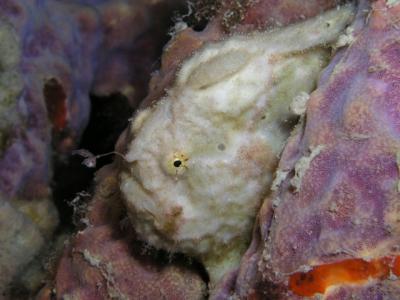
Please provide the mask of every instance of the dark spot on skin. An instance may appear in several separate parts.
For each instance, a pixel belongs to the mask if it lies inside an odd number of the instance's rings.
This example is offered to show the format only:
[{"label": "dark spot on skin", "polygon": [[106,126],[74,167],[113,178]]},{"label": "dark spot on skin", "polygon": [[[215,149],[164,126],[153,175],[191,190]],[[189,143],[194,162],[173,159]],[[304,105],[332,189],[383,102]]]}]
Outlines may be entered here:
[{"label": "dark spot on skin", "polygon": [[218,150],[223,151],[226,149],[225,145],[222,143],[217,146]]},{"label": "dark spot on skin", "polygon": [[173,167],[179,168],[182,164],[183,163],[179,160],[175,160],[173,164],[175,166]]}]

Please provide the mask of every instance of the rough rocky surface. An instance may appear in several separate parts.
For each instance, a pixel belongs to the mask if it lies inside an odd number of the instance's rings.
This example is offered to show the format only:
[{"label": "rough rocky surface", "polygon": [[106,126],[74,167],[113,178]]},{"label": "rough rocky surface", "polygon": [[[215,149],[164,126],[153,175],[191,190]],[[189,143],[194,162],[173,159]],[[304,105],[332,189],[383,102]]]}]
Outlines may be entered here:
[{"label": "rough rocky surface", "polygon": [[[98,173],[96,181],[96,191],[88,209],[88,213],[85,218],[86,228],[78,232],[65,249],[58,266],[55,278],[54,295],[56,299],[80,299],[84,300],[99,299],[202,299],[206,292],[206,286],[202,278],[195,271],[191,270],[182,263],[172,259],[172,263],[168,263],[168,258],[155,255],[149,247],[137,241],[133,232],[125,218],[125,211],[121,200],[115,168],[109,166],[104,168]],[[51,290],[50,286],[42,291],[41,299],[51,299]]]},{"label": "rough rocky surface", "polygon": [[[400,11],[400,5],[390,5],[384,1],[373,2],[371,12],[360,11],[359,19],[354,25],[354,36],[348,49],[338,52],[323,74],[316,91],[312,94],[308,103],[305,122],[299,125],[289,140],[281,157],[278,169],[288,175],[280,183],[278,188],[265,201],[259,215],[259,219],[253,242],[243,261],[236,286],[236,292],[239,297],[269,297],[273,299],[293,299],[302,298],[295,295],[287,285],[291,274],[298,272],[305,274],[314,267],[353,258],[359,258],[368,261],[385,257],[395,257],[399,255],[398,215],[399,201],[399,172],[397,159],[400,144],[399,127],[398,74],[399,44],[398,18]],[[396,277],[383,276],[382,280],[375,278],[366,283],[351,287],[341,286],[327,290],[324,299],[379,299],[383,298],[398,299],[399,290]]]}]

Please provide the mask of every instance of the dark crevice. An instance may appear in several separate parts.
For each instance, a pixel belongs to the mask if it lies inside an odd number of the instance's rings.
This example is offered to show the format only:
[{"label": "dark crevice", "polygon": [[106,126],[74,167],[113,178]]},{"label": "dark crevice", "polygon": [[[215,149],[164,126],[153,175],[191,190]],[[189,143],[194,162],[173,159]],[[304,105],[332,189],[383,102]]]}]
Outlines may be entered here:
[{"label": "dark crevice", "polygon": [[[128,119],[132,116],[133,110],[128,103],[128,99],[119,94],[108,97],[91,97],[91,101],[92,109],[89,124],[84,132],[78,148],[87,150],[96,155],[114,151],[114,146],[119,136],[128,123]],[[74,211],[73,200],[83,191],[87,191],[90,187],[95,173],[98,169],[112,161],[112,155],[103,157],[96,161],[96,168],[88,168],[82,165],[82,156],[72,155],[65,161],[57,160],[55,163],[55,169],[52,187],[53,191],[53,195],[60,213],[61,225],[69,227],[73,225],[73,215]]]}]

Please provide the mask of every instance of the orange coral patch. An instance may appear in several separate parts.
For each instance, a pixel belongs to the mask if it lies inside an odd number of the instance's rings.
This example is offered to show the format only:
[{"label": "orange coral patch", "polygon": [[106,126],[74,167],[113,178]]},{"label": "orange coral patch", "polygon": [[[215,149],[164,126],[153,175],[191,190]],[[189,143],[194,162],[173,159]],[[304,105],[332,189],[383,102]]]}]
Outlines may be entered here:
[{"label": "orange coral patch", "polygon": [[334,263],[317,266],[308,272],[299,272],[291,275],[289,279],[289,289],[295,294],[301,296],[312,296],[318,293],[324,294],[327,288],[334,285],[345,284],[361,284],[365,283],[370,279],[384,279],[388,277],[391,272],[396,275],[400,275],[400,256],[395,257],[384,257],[379,259],[368,261],[361,259],[349,259]]}]

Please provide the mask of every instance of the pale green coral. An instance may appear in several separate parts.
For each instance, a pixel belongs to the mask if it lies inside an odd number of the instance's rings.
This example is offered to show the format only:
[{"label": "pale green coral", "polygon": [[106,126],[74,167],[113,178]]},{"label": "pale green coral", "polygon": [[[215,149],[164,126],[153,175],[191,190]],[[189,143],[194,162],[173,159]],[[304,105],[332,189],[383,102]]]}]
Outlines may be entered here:
[{"label": "pale green coral", "polygon": [[[19,281],[24,280],[25,284],[34,285],[36,289],[40,284],[36,277],[41,273],[43,273],[38,262],[32,262],[37,256],[42,249],[48,246],[45,240],[50,239],[58,224],[58,215],[57,210],[52,202],[48,199],[27,201],[15,199],[10,202],[0,197],[0,258],[0,293],[2,288],[6,288],[9,283],[13,280]],[[34,275],[29,277],[30,272]],[[24,274],[19,273],[24,270]],[[30,268],[26,267],[30,264]]]},{"label": "pale green coral", "polygon": [[34,225],[32,221],[26,218],[24,214],[20,212],[11,204],[3,199],[0,199],[0,254],[1,259],[0,262],[0,287],[3,288],[7,286],[22,269],[24,267],[35,257],[43,245],[44,241],[39,229]]},{"label": "pale green coral", "polygon": [[52,235],[54,230],[58,224],[58,213],[56,208],[54,204],[50,199],[45,198],[43,199],[35,199],[30,201],[17,199],[13,200],[13,205],[28,218],[38,227],[44,237],[49,237]]}]

